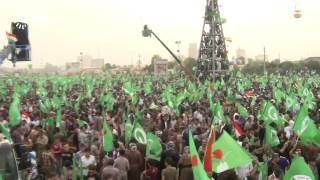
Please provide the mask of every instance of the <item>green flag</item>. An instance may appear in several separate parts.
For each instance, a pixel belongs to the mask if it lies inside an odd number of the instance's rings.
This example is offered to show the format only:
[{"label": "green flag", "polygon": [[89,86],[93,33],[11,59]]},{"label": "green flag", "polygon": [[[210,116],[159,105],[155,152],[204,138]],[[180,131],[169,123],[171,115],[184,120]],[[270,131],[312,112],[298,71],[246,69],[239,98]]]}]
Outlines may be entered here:
[{"label": "green flag", "polygon": [[81,128],[85,126],[89,127],[88,126],[88,123],[87,122],[83,120],[79,120],[79,127]]},{"label": "green flag", "polygon": [[304,157],[298,156],[294,156],[294,157],[291,163],[289,170],[285,172],[284,180],[305,180],[316,180],[314,175],[312,171],[308,165],[303,158]]},{"label": "green flag", "polygon": [[189,129],[189,141],[190,151],[192,167],[193,175],[195,180],[209,180],[209,179],[205,171],[202,163],[200,159],[197,151],[195,145],[191,131]]},{"label": "green flag", "polygon": [[267,102],[264,108],[264,111],[262,115],[264,120],[266,124],[270,124],[269,123],[273,122],[277,124],[282,124],[284,123],[282,117],[281,119],[278,112],[271,102]]},{"label": "green flag", "polygon": [[292,109],[294,110],[298,110],[300,109],[300,105],[297,101],[295,96],[292,94],[286,97],[285,106],[287,111],[292,111]]},{"label": "green flag", "polygon": [[60,131],[63,127],[62,126],[62,119],[61,108],[59,108],[57,109],[56,118],[56,127],[60,128]]},{"label": "green flag", "polygon": [[106,107],[108,112],[113,111],[114,104],[114,100],[115,101],[112,93],[110,91],[107,95],[103,96],[102,97],[100,101],[101,101],[103,107]]},{"label": "green flag", "polygon": [[251,163],[253,159],[252,159],[251,155],[236,142],[228,133],[224,131],[222,135],[220,137],[213,145],[213,156],[212,160],[213,170],[214,172],[219,173],[223,172],[227,170]]},{"label": "green flag", "polygon": [[144,93],[148,95],[149,94],[152,92],[152,83],[151,82],[148,82],[144,83]]},{"label": "green flag", "polygon": [[264,138],[265,144],[268,144],[272,146],[276,146],[280,144],[280,143],[279,139],[277,135],[277,131],[269,125],[266,125],[265,136]]},{"label": "green flag", "polygon": [[112,151],[113,147],[113,139],[112,132],[106,122],[104,120],[103,125],[103,145],[104,151],[108,152]]},{"label": "green flag", "polygon": [[214,122],[221,122],[225,120],[224,115],[224,113],[222,107],[219,102],[217,103],[216,104],[214,108]]},{"label": "green flag", "polygon": [[9,116],[10,122],[9,122],[11,126],[14,126],[20,124],[21,120],[21,116],[20,111],[18,107],[20,103],[20,100],[19,102],[18,97],[14,97],[13,101],[10,106],[9,111]]},{"label": "green flag", "polygon": [[4,124],[0,123],[0,129],[2,133],[8,141],[12,142],[12,141],[9,128],[8,125],[9,124]]},{"label": "green flag", "polygon": [[75,157],[73,158],[72,169],[72,180],[77,180],[77,176],[79,175],[77,175],[78,169],[76,163]]},{"label": "green flag", "polygon": [[281,90],[276,88],[276,89],[273,90],[273,96],[277,101],[278,102],[280,103],[283,97],[284,99],[285,95]]},{"label": "green flag", "polygon": [[259,173],[258,180],[267,180],[268,174],[268,166],[267,162],[262,162],[264,163],[261,163],[258,165],[258,169]]},{"label": "green flag", "polygon": [[137,120],[135,120],[134,125],[133,131],[132,133],[134,134],[132,134],[135,139],[140,143],[143,144],[147,144],[147,137],[145,132],[143,128]]},{"label": "green flag", "polygon": [[320,132],[318,129],[317,133],[313,138],[312,142],[319,147],[320,147]]},{"label": "green flag", "polygon": [[130,119],[128,117],[125,122],[125,133],[124,131],[125,135],[125,144],[128,144],[130,140],[131,140],[133,127]]},{"label": "green flag", "polygon": [[147,135],[147,140],[146,153],[146,157],[152,159],[159,161],[160,161],[161,158],[162,146],[161,146],[159,138],[157,136],[150,132],[148,132]]},{"label": "green flag", "polygon": [[243,107],[240,103],[236,103],[237,108],[239,113],[244,117],[248,117],[249,115],[245,107]]},{"label": "green flag", "polygon": [[80,180],[84,180],[84,172],[82,162],[80,159]]},{"label": "green flag", "polygon": [[306,143],[310,143],[317,134],[317,128],[314,122],[308,115],[308,111],[306,105],[303,105],[298,114],[295,120],[295,122],[293,127],[293,131],[300,137],[302,141]]}]

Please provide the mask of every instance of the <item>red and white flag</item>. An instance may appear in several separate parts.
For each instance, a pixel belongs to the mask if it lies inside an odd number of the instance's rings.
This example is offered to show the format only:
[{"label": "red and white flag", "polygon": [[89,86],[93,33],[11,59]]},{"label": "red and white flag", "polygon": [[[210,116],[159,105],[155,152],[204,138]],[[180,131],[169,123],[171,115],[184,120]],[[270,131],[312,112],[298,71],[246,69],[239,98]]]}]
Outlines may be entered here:
[{"label": "red and white flag", "polygon": [[207,148],[205,153],[203,161],[204,169],[207,173],[211,173],[212,171],[212,147],[214,139],[215,133],[214,134],[214,129],[212,126],[210,136],[207,144]]},{"label": "red and white flag", "polygon": [[233,121],[233,128],[234,126],[236,136],[239,137],[243,135],[243,131],[241,127],[240,126],[237,121]]}]

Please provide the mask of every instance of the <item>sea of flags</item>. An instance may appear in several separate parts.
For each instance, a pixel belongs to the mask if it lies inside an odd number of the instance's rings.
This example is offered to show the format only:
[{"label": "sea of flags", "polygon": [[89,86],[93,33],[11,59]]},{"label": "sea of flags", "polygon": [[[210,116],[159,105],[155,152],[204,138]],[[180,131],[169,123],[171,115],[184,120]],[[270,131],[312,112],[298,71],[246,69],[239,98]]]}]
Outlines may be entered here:
[{"label": "sea of flags", "polygon": [[[207,179],[211,171],[218,173],[251,163],[254,159],[242,146],[237,143],[231,135],[224,131],[217,139],[215,136],[215,125],[222,124],[231,123],[234,129],[234,134],[238,137],[242,136],[244,132],[239,122],[234,120],[229,121],[224,112],[223,103],[215,98],[217,92],[224,89],[227,93],[227,98],[234,106],[239,115],[248,119],[251,109],[246,104],[242,104],[236,99],[236,95],[240,94],[249,99],[250,106],[255,106],[256,95],[253,90],[249,90],[253,85],[251,81],[240,73],[236,75],[242,78],[234,83],[235,88],[226,87],[227,83],[223,81],[219,81],[212,83],[207,81],[202,84],[181,80],[171,84],[159,83],[161,94],[161,101],[178,114],[181,112],[181,105],[186,100],[194,103],[203,98],[207,98],[211,114],[212,122],[212,126],[208,140],[207,148],[202,162],[195,147],[192,132],[189,132],[189,141],[192,166],[195,179]],[[115,109],[116,98],[110,88],[112,84],[122,82],[122,89],[131,100],[132,104],[132,109],[135,113],[133,119],[125,116],[124,121],[124,127],[125,144],[128,145],[133,140],[146,146],[146,157],[152,159],[160,161],[162,150],[161,140],[149,129],[145,128],[142,122],[144,109],[136,109],[139,98],[138,94],[142,91],[146,94],[149,94],[156,89],[153,81],[150,78],[143,82],[136,83],[136,80],[125,76],[101,79],[90,76],[78,77],[73,77],[53,76],[55,77],[38,78],[37,85],[38,87],[36,92],[39,96],[40,109],[41,113],[55,112],[55,116],[46,119],[44,127],[49,129],[49,134],[53,132],[53,127],[58,127],[63,133],[63,126],[62,105],[69,105],[74,108],[78,115],[81,111],[81,104],[83,100],[89,97],[93,97],[95,86],[100,86],[103,90],[99,97],[100,104],[106,112],[111,112]],[[301,141],[306,144],[312,143],[320,147],[320,132],[315,123],[309,116],[309,111],[314,108],[315,98],[309,84],[320,83],[313,80],[298,81],[297,83],[291,82],[292,87],[285,90],[280,88],[285,84],[279,80],[276,80],[278,76],[271,77],[271,82],[275,88],[272,93],[273,101],[265,99],[260,108],[257,118],[264,121],[265,132],[264,143],[273,147],[278,146],[280,142],[275,125],[284,125],[287,121],[277,108],[280,103],[284,103],[286,112],[297,112],[294,123],[293,130],[298,136]],[[0,124],[0,128],[6,139],[11,140],[10,133],[10,127],[20,124],[21,120],[21,99],[27,95],[33,89],[29,84],[25,83],[20,84],[7,81],[13,85],[14,92],[11,99],[9,110],[9,124]],[[102,126],[101,135],[104,151],[109,152],[113,150],[113,133],[108,124],[104,118]],[[86,84],[83,92],[78,95],[78,97],[71,101],[66,95],[66,90],[79,83]],[[296,157],[291,164],[290,169],[286,172],[286,176],[291,177],[305,174],[294,174],[296,168],[305,169],[303,159]],[[261,177],[265,177],[265,169],[266,163],[262,163],[258,166]],[[53,81],[53,88],[49,92],[46,83],[47,78]],[[263,76],[256,79],[261,85],[268,83]],[[81,128],[88,124],[86,121],[78,119],[78,123]],[[158,107],[159,102],[153,101],[149,108],[153,109]],[[6,89],[0,85],[0,94],[7,94]],[[53,94],[53,97],[47,98],[49,93]],[[23,80],[28,81],[26,77],[19,77]]]}]

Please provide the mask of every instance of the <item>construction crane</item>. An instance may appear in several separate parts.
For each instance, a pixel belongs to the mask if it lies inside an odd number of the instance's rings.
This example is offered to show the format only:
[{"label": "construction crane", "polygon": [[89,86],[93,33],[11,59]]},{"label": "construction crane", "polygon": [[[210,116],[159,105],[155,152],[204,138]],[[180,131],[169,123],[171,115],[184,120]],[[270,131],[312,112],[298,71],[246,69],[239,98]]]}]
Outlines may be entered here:
[{"label": "construction crane", "polygon": [[16,62],[23,61],[31,61],[31,45],[29,41],[28,30],[28,24],[20,22],[12,22],[11,25],[11,31],[10,33],[16,37],[17,41],[15,42],[9,42],[8,45],[4,46],[2,50],[0,50],[0,64],[1,64],[7,59],[12,62],[14,67],[15,67]]}]

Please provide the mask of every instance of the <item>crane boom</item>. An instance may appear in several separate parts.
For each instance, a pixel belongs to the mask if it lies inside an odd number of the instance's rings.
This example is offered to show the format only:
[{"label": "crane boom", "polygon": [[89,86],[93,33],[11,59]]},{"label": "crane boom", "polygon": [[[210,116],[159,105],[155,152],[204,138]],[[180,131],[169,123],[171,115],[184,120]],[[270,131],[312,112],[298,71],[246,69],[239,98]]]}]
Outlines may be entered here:
[{"label": "crane boom", "polygon": [[2,64],[5,59],[8,59],[9,55],[12,53],[13,47],[12,45],[7,45],[9,46],[3,46],[5,47],[1,50],[0,51],[0,64]]}]

